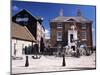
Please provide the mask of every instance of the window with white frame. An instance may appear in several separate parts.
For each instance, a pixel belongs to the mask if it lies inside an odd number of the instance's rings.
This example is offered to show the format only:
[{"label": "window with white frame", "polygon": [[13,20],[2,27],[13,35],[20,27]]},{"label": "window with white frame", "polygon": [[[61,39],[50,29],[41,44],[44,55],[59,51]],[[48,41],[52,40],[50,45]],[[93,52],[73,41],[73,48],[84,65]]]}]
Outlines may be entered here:
[{"label": "window with white frame", "polygon": [[81,29],[86,29],[86,24],[84,23],[81,24]]},{"label": "window with white frame", "polygon": [[82,40],[86,40],[86,34],[87,36],[86,31],[82,31],[81,34]]},{"label": "window with white frame", "polygon": [[57,31],[57,41],[62,41],[62,31]]},{"label": "window with white frame", "polygon": [[57,26],[58,29],[61,29],[62,28],[62,24],[60,23],[58,23]]}]

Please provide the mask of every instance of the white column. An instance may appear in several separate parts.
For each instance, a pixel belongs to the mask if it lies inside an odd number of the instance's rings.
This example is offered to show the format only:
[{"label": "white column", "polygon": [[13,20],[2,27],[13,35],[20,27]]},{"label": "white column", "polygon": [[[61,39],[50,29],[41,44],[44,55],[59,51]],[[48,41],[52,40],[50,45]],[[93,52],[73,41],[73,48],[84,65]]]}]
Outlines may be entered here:
[{"label": "white column", "polygon": [[70,42],[70,37],[71,33],[73,36],[73,40],[77,40],[77,30],[68,30],[68,46],[72,47],[70,46],[76,46],[75,42]]}]

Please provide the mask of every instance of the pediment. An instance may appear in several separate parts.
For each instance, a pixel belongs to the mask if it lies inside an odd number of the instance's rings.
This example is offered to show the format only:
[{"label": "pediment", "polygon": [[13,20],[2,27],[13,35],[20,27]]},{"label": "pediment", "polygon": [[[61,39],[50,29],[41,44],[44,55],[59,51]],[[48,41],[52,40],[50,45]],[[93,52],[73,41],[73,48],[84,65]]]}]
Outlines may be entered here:
[{"label": "pediment", "polygon": [[71,18],[66,21],[77,21],[75,19]]}]

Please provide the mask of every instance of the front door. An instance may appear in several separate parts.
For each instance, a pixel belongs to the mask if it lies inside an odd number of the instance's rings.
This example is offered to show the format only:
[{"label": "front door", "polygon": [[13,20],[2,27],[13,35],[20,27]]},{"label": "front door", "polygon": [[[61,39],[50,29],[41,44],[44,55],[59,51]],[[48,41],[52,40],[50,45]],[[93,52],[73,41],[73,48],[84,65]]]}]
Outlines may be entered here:
[{"label": "front door", "polygon": [[74,40],[77,40],[77,30],[68,30],[68,46],[74,50],[75,50],[77,45],[75,44],[78,43]]},{"label": "front door", "polygon": [[75,50],[75,46],[71,46],[71,50],[72,48],[74,52]]}]

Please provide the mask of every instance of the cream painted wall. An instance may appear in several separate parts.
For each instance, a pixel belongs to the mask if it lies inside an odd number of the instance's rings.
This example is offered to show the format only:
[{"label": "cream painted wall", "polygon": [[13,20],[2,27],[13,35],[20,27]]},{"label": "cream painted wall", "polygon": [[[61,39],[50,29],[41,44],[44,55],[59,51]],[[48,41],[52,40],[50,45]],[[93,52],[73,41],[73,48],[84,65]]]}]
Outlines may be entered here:
[{"label": "cream painted wall", "polygon": [[39,47],[39,53],[40,51],[40,46],[41,36],[44,40],[45,34],[45,32],[42,26],[42,24],[41,26],[39,22],[37,22],[37,39]]},{"label": "cream painted wall", "polygon": [[77,30],[68,30],[68,46],[72,47],[70,46],[76,46],[76,44],[75,43],[71,43],[70,40],[70,34],[73,34],[74,41],[75,40],[79,39],[77,37]]},{"label": "cream painted wall", "polygon": [[[12,47],[12,56],[15,56],[14,53],[14,44],[16,44],[15,49],[16,49],[16,57],[20,57],[24,54],[22,54],[22,49],[25,48],[26,45],[27,47],[32,45],[32,42],[20,40],[14,39],[12,39],[12,45],[11,43]],[[35,44],[34,42],[33,45]]]}]

